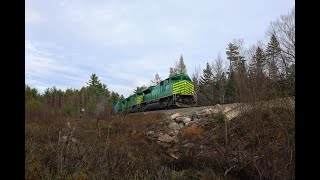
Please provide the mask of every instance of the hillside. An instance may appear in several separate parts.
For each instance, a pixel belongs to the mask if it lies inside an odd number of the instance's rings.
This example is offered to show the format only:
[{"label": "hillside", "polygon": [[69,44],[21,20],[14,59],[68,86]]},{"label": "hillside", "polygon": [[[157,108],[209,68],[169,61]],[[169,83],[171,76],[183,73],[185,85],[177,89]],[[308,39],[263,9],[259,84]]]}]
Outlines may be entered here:
[{"label": "hillside", "polygon": [[295,148],[294,99],[289,98],[263,102],[253,105],[236,103],[232,104],[176,109],[130,114],[124,117],[120,116],[115,116],[108,120],[82,119],[78,121],[74,119],[66,119],[55,121],[26,121],[26,179],[42,178],[47,179],[63,178],[76,179],[260,179],[294,179],[295,161]]}]

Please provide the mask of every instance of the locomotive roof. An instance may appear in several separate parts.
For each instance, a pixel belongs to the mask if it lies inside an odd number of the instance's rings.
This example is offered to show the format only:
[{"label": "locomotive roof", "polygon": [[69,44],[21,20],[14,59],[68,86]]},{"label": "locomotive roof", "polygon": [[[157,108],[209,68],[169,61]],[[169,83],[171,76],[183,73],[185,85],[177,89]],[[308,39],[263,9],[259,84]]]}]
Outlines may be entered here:
[{"label": "locomotive roof", "polygon": [[186,77],[186,78],[191,80],[188,75],[182,74],[174,74],[172,75],[168,78],[164,80],[166,80],[176,78]]}]

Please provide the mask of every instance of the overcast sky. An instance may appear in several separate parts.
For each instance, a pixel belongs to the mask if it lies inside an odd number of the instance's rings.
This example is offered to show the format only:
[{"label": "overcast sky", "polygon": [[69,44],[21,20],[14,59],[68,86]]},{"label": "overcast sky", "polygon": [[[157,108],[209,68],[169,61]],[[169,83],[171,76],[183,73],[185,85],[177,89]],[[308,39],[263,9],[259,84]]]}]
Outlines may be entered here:
[{"label": "overcast sky", "polygon": [[91,73],[96,73],[102,83],[106,84],[109,89],[125,96],[130,95],[136,86],[149,85],[157,72],[163,80],[169,76],[169,68],[174,66],[182,53],[189,75],[192,75],[195,67],[205,68],[206,61],[212,63],[219,53],[225,58],[226,45],[234,39],[243,39],[246,47],[260,41],[267,42],[265,32],[270,22],[276,20],[280,15],[287,14],[294,5],[294,0],[200,0],[196,1],[186,0],[120,0],[46,0],[26,0],[25,19],[26,30],[25,49],[25,72],[26,84],[43,92],[45,88],[55,86],[60,89],[73,88],[77,89],[87,85]]}]

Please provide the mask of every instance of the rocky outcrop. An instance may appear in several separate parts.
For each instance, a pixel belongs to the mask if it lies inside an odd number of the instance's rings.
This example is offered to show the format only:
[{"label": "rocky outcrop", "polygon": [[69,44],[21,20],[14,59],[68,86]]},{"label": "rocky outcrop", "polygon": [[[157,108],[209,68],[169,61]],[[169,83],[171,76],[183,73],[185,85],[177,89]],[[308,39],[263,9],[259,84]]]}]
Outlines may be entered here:
[{"label": "rocky outcrop", "polygon": [[[255,108],[251,105],[240,103],[235,103],[233,104],[222,104],[224,105],[217,104],[213,106],[201,107],[185,108],[169,110],[164,111],[165,116],[161,121],[158,121],[156,125],[152,127],[152,131],[147,131],[147,138],[159,144],[163,148],[164,148],[169,156],[175,159],[181,159],[190,156],[194,156],[195,153],[199,155],[208,155],[208,152],[212,152],[212,153],[217,155],[218,151],[212,151],[210,144],[202,144],[203,140],[199,140],[199,138],[203,138],[203,135],[199,136],[198,130],[207,130],[208,124],[210,124],[209,129],[215,132],[218,126],[214,124],[220,122],[223,114],[226,120],[230,121],[233,120],[237,117],[241,116],[244,113],[250,111]],[[268,107],[271,105],[267,104],[264,106],[258,106],[261,107]],[[277,104],[272,106],[278,106]],[[189,137],[194,135],[194,137]],[[285,104],[283,103],[279,105]],[[188,133],[186,137],[186,133]],[[214,132],[213,135],[214,138]]]}]

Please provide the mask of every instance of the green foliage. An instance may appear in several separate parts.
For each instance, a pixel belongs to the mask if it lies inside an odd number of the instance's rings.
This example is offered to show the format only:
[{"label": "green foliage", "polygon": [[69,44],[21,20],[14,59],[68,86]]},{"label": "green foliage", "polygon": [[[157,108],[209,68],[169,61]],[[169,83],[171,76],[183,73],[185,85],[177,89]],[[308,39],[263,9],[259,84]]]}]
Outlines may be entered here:
[{"label": "green foliage", "polygon": [[226,91],[226,102],[229,103],[235,102],[236,98],[236,92],[237,94],[236,87],[236,82],[234,72],[232,71],[229,75],[227,80]]},{"label": "green foliage", "polygon": [[74,109],[74,108],[71,103],[67,103],[61,110],[61,115],[68,117],[70,117],[74,116],[74,112],[75,114]]},{"label": "green foliage", "polygon": [[214,117],[215,120],[219,123],[224,123],[226,121],[226,117],[224,113],[220,111],[220,112],[217,113]]},{"label": "green foliage", "polygon": [[145,89],[148,87],[144,85],[142,86],[137,86],[135,90],[134,89],[133,94],[135,94],[141,92],[143,92],[141,91]]},{"label": "green foliage", "polygon": [[98,114],[100,117],[105,116],[109,113],[110,109],[112,110],[114,104],[119,101],[122,96],[115,92],[110,92],[105,84],[101,83],[97,75],[92,73],[86,87],[83,87],[79,90],[69,88],[64,91],[56,88],[55,86],[51,88],[47,88],[41,96],[35,88],[31,88],[27,85],[25,85],[25,93],[26,115],[26,119],[33,117],[38,116],[38,118],[49,118],[49,115],[55,116],[60,117],[58,116],[72,117],[80,115],[80,108],[85,108],[85,116],[94,117]]},{"label": "green foliage", "polygon": [[266,52],[266,56],[268,68],[269,78],[273,80],[277,80],[279,79],[278,70],[277,64],[279,63],[279,59],[281,52],[280,46],[278,41],[275,35],[276,34],[272,34],[272,35],[268,44]]},{"label": "green foliage", "polygon": [[212,69],[208,62],[206,66],[206,67],[203,71],[203,76],[200,77],[199,88],[200,88],[198,96],[198,103],[201,105],[210,105],[214,104],[216,99],[214,95],[214,94],[216,90],[214,86],[214,83]]}]

